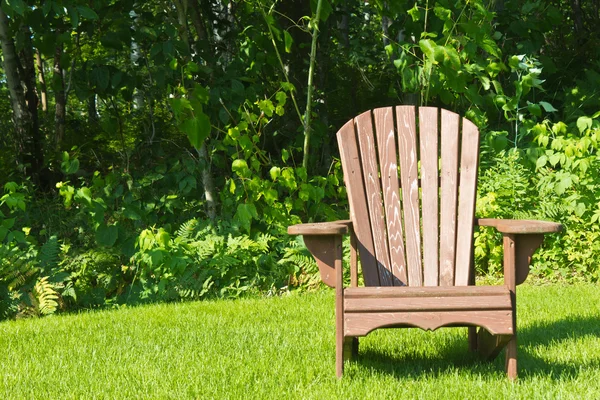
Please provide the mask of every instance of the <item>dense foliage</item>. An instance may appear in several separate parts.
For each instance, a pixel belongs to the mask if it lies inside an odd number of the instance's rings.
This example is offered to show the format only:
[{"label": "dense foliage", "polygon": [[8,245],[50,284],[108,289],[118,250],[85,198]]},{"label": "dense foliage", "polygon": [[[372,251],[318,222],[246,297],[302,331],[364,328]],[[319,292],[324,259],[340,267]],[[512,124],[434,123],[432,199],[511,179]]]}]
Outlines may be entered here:
[{"label": "dense foliage", "polygon": [[[348,216],[334,132],[351,117],[371,107],[400,103],[443,106],[470,117],[481,129],[482,143],[478,216],[486,217],[551,219],[565,224],[564,233],[550,237],[536,256],[533,273],[546,279],[599,281],[600,275],[600,112],[599,10],[595,3],[548,1],[403,1],[263,0],[233,1],[189,0],[135,2],[131,0],[2,0],[0,10],[0,37],[3,63],[0,72],[0,184],[0,317],[50,314],[59,309],[88,308],[139,302],[239,295],[246,292],[272,293],[317,284],[314,265],[300,241],[285,234],[287,224],[328,220]],[[481,274],[498,274],[501,263],[500,239],[493,231],[484,229],[476,234],[476,262]]]}]

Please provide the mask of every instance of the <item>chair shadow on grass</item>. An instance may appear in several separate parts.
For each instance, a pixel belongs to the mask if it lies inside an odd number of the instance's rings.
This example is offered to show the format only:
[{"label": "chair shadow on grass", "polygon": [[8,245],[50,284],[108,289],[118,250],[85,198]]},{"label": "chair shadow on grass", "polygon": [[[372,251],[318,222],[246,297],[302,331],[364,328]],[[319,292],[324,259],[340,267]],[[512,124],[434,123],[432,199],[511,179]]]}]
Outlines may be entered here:
[{"label": "chair shadow on grass", "polygon": [[[559,347],[564,343],[588,336],[600,338],[600,316],[596,317],[573,317],[547,323],[540,323],[519,328],[518,333],[518,354],[519,380],[523,381],[531,377],[540,376],[558,380],[575,377],[581,372],[581,368],[600,368],[600,354],[589,352],[589,360],[568,362],[549,361],[537,354],[543,354],[547,346]],[[392,356],[386,353],[386,349],[361,348],[354,362],[360,370],[372,370],[384,372],[399,378],[452,374],[458,369],[464,369],[476,375],[491,375],[504,374],[504,351],[492,362],[487,362],[480,359],[476,352],[468,352],[467,347],[466,328],[463,335],[458,335],[445,344],[435,357],[423,357],[407,348],[400,351],[404,354]],[[352,374],[353,367],[348,373]]]}]

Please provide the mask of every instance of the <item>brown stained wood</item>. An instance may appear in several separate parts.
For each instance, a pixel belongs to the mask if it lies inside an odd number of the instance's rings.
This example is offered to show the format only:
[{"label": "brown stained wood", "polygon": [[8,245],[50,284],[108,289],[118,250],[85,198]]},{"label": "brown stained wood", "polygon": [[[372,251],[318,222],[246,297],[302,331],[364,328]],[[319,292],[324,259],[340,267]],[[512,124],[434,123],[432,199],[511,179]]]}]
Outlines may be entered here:
[{"label": "brown stained wood", "polygon": [[462,139],[460,169],[460,174],[457,225],[456,253],[455,276],[455,285],[460,286],[468,286],[470,265],[473,248],[473,222],[475,214],[475,210],[477,179],[479,152],[479,132],[476,126],[470,121],[463,118]]},{"label": "brown stained wood", "polygon": [[477,286],[455,287],[440,287],[403,287],[399,288],[393,287],[370,287],[348,288],[343,292],[346,299],[355,298],[392,298],[429,297],[438,297],[445,298],[449,297],[482,296],[501,296],[509,293],[507,286]]},{"label": "brown stained wood", "polygon": [[517,376],[517,346],[516,323],[516,250],[515,235],[505,233],[503,237],[504,263],[504,280],[505,284],[510,291],[514,310],[512,323],[514,334],[507,346],[505,368],[509,379],[514,380]]},{"label": "brown stained wood", "polygon": [[504,283],[513,294],[516,292],[516,245],[515,241],[516,237],[512,234],[503,234],[503,249],[504,279]]},{"label": "brown stained wood", "polygon": [[335,247],[336,235],[331,235],[325,236],[305,235],[303,238],[305,245],[310,252],[317,263],[322,281],[330,287],[335,287],[335,267],[336,251]]},{"label": "brown stained wood", "polygon": [[514,336],[510,335],[493,335],[486,330],[487,329],[479,328],[477,335],[478,351],[481,357],[486,360],[491,361],[495,359],[511,339]]},{"label": "brown stained wood", "polygon": [[438,165],[438,109],[430,107],[419,107],[419,133],[420,141],[421,179],[423,244],[423,273],[425,286],[437,286],[439,278],[439,258],[438,254],[439,234],[439,224],[438,220],[439,212]]},{"label": "brown stained wood", "polygon": [[507,375],[510,380],[516,380],[518,375],[517,364],[517,338],[515,334],[508,343],[506,347],[505,364],[505,368]]},{"label": "brown stained wood", "polygon": [[358,287],[358,271],[357,248],[357,240],[356,235],[353,228],[350,233],[350,269],[351,283],[351,287]]},{"label": "brown stained wood", "polygon": [[391,267],[394,287],[406,285],[407,281],[406,261],[404,247],[404,238],[402,226],[401,207],[399,195],[399,190],[397,156],[393,112],[393,107],[375,109],[373,113],[375,125],[381,175],[381,184],[383,193]]},{"label": "brown stained wood", "polygon": [[342,257],[342,243],[341,236],[333,236],[334,240],[334,250],[335,256],[334,267],[335,271],[336,305],[335,311],[336,321],[336,374],[338,378],[342,376],[344,359],[343,355],[344,345],[344,320],[343,297],[343,280]]},{"label": "brown stained wood", "polygon": [[457,114],[445,110],[441,110],[441,194],[440,217],[440,245],[439,284],[443,286],[450,286],[454,285],[454,275],[456,248],[456,214],[458,187],[457,183],[458,175],[459,118]]},{"label": "brown stained wood", "polygon": [[344,337],[343,352],[343,356],[344,360],[351,360],[355,358],[358,354],[358,338],[354,337]]},{"label": "brown stained wood", "polygon": [[358,247],[365,284],[367,286],[379,286],[380,282],[376,263],[374,246],[367,207],[361,162],[358,154],[358,145],[356,139],[354,124],[354,119],[347,123],[338,131],[337,136],[341,159],[344,170],[344,180],[346,187],[350,208],[351,220],[355,223],[354,228],[358,241]]},{"label": "brown stained wood", "polygon": [[470,310],[512,310],[511,294],[507,293],[503,295],[489,296],[469,296],[461,297],[457,296],[449,297],[422,297],[392,298],[346,298],[344,301],[344,310],[345,314],[357,312],[393,312],[416,311],[434,311],[449,310],[453,311]]},{"label": "brown stained wood", "polygon": [[496,228],[500,233],[523,234],[552,233],[560,232],[562,229],[562,225],[558,223],[547,221],[525,220],[499,219],[476,219],[475,224],[479,226],[488,226]]},{"label": "brown stained wood", "polygon": [[420,219],[418,181],[416,132],[415,109],[411,106],[398,106],[396,110],[400,169],[404,216],[405,246],[408,274],[408,285],[413,286],[422,286],[423,282],[422,274],[421,251]]},{"label": "brown stained wood", "polygon": [[515,264],[516,268],[515,277],[515,284],[518,285],[525,281],[529,273],[529,266],[531,263],[531,257],[540,246],[542,243],[544,238],[543,234],[529,234],[525,235],[516,235],[516,245]]},{"label": "brown stained wood", "polygon": [[344,336],[364,336],[375,329],[404,326],[409,327],[417,327],[426,330],[434,330],[444,326],[466,326],[475,325],[483,327],[494,334],[512,335],[512,310],[486,310],[484,311],[440,311],[414,312],[348,313],[344,315]]},{"label": "brown stained wood", "polygon": [[316,223],[312,223],[293,225],[288,227],[288,234],[293,235],[327,235],[346,234],[351,226],[351,220],[340,220],[340,221]]},{"label": "brown stained wood", "polygon": [[[443,326],[469,326],[469,349],[478,349],[486,358],[495,357],[506,343],[506,370],[510,380],[517,377],[516,285],[523,282],[527,276],[532,255],[542,242],[543,233],[558,232],[562,225],[544,221],[474,220],[479,135],[474,125],[464,119],[461,141],[458,115],[445,110],[440,111],[441,140],[437,135],[437,109],[419,108],[419,137],[418,139],[414,106],[395,108],[397,143],[394,143],[393,115],[390,108],[379,109],[365,113],[345,124],[337,135],[350,206],[351,221],[295,225],[288,229],[290,234],[303,234],[308,248],[314,255],[325,283],[336,288],[336,375],[342,376],[345,361],[358,352],[358,336],[363,336],[375,329],[394,327],[417,327],[431,331]],[[494,227],[503,233],[505,286],[475,286],[473,269],[472,230],[475,224]],[[350,254],[351,288],[343,288],[342,253],[342,236],[350,232]],[[389,279],[401,276],[401,261],[394,262],[395,257],[401,253],[404,232],[405,282],[411,286],[389,286]],[[358,287],[358,257],[360,257],[366,287]],[[441,148],[441,169],[437,177],[437,150]],[[431,267],[437,258],[439,262],[438,278]],[[395,179],[397,153],[401,179]],[[421,159],[421,178],[417,177],[418,155]],[[438,189],[442,198],[436,198]],[[476,326],[484,328],[477,333]],[[419,186],[422,196],[419,202]]]},{"label": "brown stained wood", "polygon": [[379,168],[372,122],[372,117],[370,112],[366,112],[355,118],[356,124],[356,128],[360,151],[368,210],[371,223],[371,228],[380,283],[381,286],[392,286],[393,282],[386,230],[383,203],[381,195],[381,188],[379,176]]}]

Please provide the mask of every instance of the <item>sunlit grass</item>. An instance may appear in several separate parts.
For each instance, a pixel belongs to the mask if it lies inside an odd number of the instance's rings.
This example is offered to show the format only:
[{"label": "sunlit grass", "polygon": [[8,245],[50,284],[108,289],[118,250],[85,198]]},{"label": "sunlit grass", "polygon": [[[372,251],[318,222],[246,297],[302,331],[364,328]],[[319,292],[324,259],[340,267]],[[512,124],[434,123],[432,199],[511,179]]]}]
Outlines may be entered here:
[{"label": "sunlit grass", "polygon": [[504,375],[502,355],[492,363],[482,362],[467,351],[466,328],[442,329],[434,333],[411,329],[379,330],[362,339],[359,360],[348,365],[343,380],[334,378],[334,296],[330,290],[278,298],[170,304],[0,323],[0,377],[0,399],[174,398],[316,398],[422,398],[427,399],[472,398],[600,398],[600,287],[591,285],[572,286],[522,286],[518,292],[519,354],[519,381],[511,384]]}]

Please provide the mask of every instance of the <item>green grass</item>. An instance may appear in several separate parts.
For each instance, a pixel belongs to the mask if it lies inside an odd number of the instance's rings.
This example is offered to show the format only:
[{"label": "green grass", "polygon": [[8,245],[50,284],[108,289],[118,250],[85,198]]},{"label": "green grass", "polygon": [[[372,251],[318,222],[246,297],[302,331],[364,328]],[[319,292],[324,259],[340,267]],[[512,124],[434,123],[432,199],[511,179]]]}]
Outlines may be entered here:
[{"label": "green grass", "polygon": [[571,286],[519,286],[519,381],[510,383],[503,372],[503,355],[492,363],[481,362],[467,351],[466,328],[442,329],[432,333],[413,329],[379,330],[362,339],[359,360],[347,365],[345,378],[337,380],[334,373],[334,298],[331,290],[277,298],[160,305],[0,323],[0,399],[170,398],[261,399],[297,398],[304,399],[357,398],[498,399],[511,398],[600,398],[600,287],[589,285]]}]

